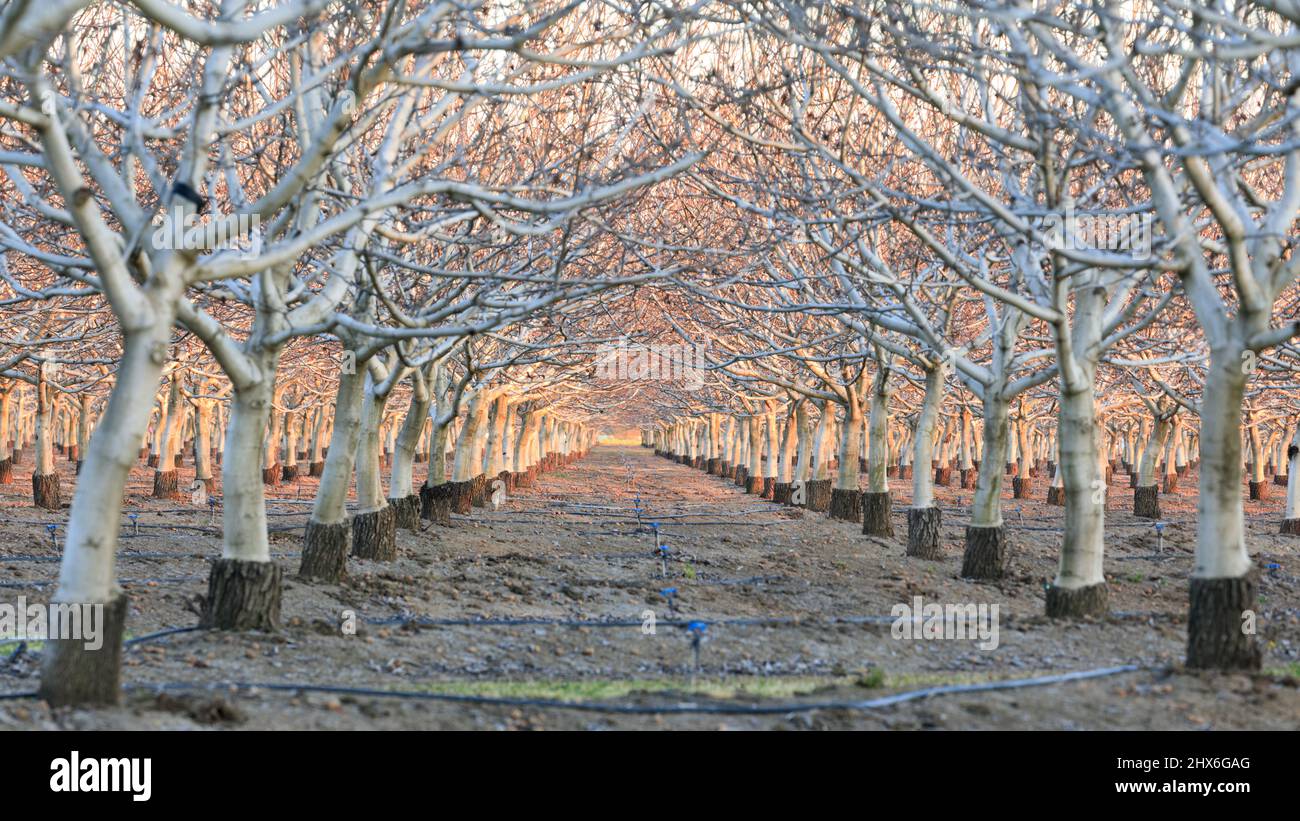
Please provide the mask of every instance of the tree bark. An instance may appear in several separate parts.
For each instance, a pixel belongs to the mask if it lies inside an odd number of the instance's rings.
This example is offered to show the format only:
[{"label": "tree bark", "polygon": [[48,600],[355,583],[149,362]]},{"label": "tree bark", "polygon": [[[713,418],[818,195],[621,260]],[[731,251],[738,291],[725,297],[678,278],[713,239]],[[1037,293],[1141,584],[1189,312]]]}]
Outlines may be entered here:
[{"label": "tree bark", "polygon": [[60,510],[62,506],[60,483],[60,478],[56,472],[44,475],[32,475],[34,505],[37,507],[50,510]]},{"label": "tree bark", "polygon": [[[50,639],[45,645],[41,679],[38,696],[52,707],[77,706],[113,706],[121,701],[122,644],[128,610],[128,597],[120,591],[102,605],[100,621],[101,646],[94,650],[87,649],[83,640],[78,638]],[[83,609],[83,625],[88,614]]]},{"label": "tree bark", "polygon": [[912,507],[908,509],[908,534],[907,555],[925,559],[942,559],[942,550],[940,546],[942,515],[940,508],[932,506],[921,508]]},{"label": "tree bark", "polygon": [[213,563],[209,579],[208,593],[204,603],[200,624],[203,628],[236,631],[255,630],[273,632],[279,629],[281,606],[282,570],[272,561],[247,561],[236,559],[220,558]]},{"label": "tree bark", "polygon": [[1256,608],[1258,574],[1253,569],[1244,576],[1232,578],[1192,578],[1190,583],[1187,664],[1188,668],[1227,670],[1259,670],[1262,664],[1262,652],[1254,634],[1246,632],[1246,615]]},{"label": "tree bark", "polygon": [[889,491],[880,492],[864,491],[861,496],[863,535],[891,538],[894,536],[891,514],[891,501]]},{"label": "tree bark", "polygon": [[300,579],[334,583],[338,583],[346,579],[346,561],[350,547],[351,525],[347,523],[323,524],[308,520],[304,536],[304,550],[298,574]]},{"label": "tree bark", "polygon": [[1000,525],[993,527],[971,525],[966,528],[963,564],[960,576],[965,578],[988,580],[1000,579],[1005,572],[1007,561],[1007,547],[1003,529]]},{"label": "tree bark", "polygon": [[352,556],[359,558],[387,562],[397,559],[396,538],[396,515],[390,504],[379,509],[357,513],[352,519]]},{"label": "tree bark", "polygon": [[829,508],[829,517],[833,519],[857,523],[862,521],[861,494],[855,489],[833,488]]}]

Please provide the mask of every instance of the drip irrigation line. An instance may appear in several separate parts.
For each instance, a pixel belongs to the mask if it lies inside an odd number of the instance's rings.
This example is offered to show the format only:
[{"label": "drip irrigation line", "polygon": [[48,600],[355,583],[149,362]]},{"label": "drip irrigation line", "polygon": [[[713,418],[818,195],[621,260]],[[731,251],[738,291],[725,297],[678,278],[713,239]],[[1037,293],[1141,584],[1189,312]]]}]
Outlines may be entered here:
[{"label": "drip irrigation line", "polygon": [[123,641],[123,647],[129,647],[173,635],[199,631],[205,629],[199,626],[191,626],[187,627],[168,628]]},{"label": "drip irrigation line", "polygon": [[[206,560],[214,557],[203,553],[191,552],[157,551],[122,551],[116,554],[116,559],[164,559],[168,558],[185,559],[189,558]],[[10,556],[0,555],[0,563],[13,562],[52,563],[61,562],[62,556],[22,555],[16,555]],[[295,558],[301,555],[300,550],[290,552],[271,552],[271,557],[276,559],[285,558]]]},{"label": "drip irrigation line", "polygon": [[797,582],[801,580],[783,576],[755,576],[736,579],[699,579],[693,580],[695,584],[706,586],[739,586],[787,582]]},{"label": "drip irrigation line", "polygon": [[[534,519],[500,518],[496,517],[482,518],[470,516],[454,515],[453,518],[491,524],[528,524],[547,523],[565,525],[587,524],[584,522],[568,522],[558,521],[553,517],[547,516]],[[741,522],[728,520],[712,521],[673,521],[672,527],[707,526],[760,526],[784,523],[797,520],[784,518],[754,522]],[[652,516],[647,515],[642,517],[613,517],[603,520],[598,524],[640,523],[648,520],[661,521],[672,517]]]},{"label": "drip irrigation line", "polygon": [[[1122,665],[1035,677],[974,684],[943,685],[902,692],[873,699],[802,702],[731,704],[704,704],[688,702],[657,706],[624,704],[594,701],[576,701],[471,695],[316,684],[237,682],[201,684],[176,682],[170,683],[128,685],[125,689],[151,692],[228,690],[250,692],[313,693],[493,706],[567,710],[608,714],[662,715],[677,714],[779,715],[827,710],[873,710],[941,695],[986,692],[1052,685],[1117,675],[1144,669],[1136,665]],[[0,693],[0,701],[35,697],[35,693]]]},{"label": "drip irrigation line", "polygon": [[[767,526],[790,523],[800,520],[796,519],[782,517],[780,518],[754,522],[718,521],[679,522],[675,522],[670,526],[674,528],[697,526]],[[669,532],[669,531],[661,527],[661,532]]]},{"label": "drip irrigation line", "polygon": [[[581,507],[612,511],[623,510],[630,511],[635,510],[635,506],[609,505],[602,505],[573,502],[562,502],[558,501],[551,503],[551,506],[558,506]],[[710,502],[680,502],[675,504],[671,510],[685,511],[690,508],[719,508],[723,506]],[[788,506],[773,503],[764,505],[762,509],[781,509]],[[643,512],[652,509],[643,507]],[[511,497],[517,499],[522,499],[525,497]]]},{"label": "drip irrigation line", "polygon": [[[479,627],[544,626],[578,628],[641,628],[646,622],[641,619],[564,619],[540,617],[504,618],[465,618],[391,617],[379,619],[366,619],[365,623],[376,626]],[[694,622],[705,622],[711,627],[758,627],[860,625],[894,623],[897,619],[891,616],[841,616],[815,620],[781,617],[730,618],[711,620],[705,617],[686,619],[656,619],[655,626],[686,628]]]},{"label": "drip irrigation line", "polygon": [[[643,507],[640,517],[634,516],[610,516],[608,511],[593,511],[589,512],[579,511],[561,512],[542,509],[532,510],[512,510],[511,513],[532,513],[569,516],[607,516],[609,521],[635,520],[642,519],[658,520],[679,519],[712,515],[735,516],[750,515],[754,513],[775,512],[783,509],[783,506],[766,506],[754,508],[748,508],[736,511],[727,511],[723,510],[694,513],[655,513]],[[631,511],[635,508],[620,508],[616,510],[626,510]]]},{"label": "drip irrigation line", "polygon": [[[124,585],[139,584],[176,584],[205,579],[205,576],[193,575],[191,576],[165,577],[141,579],[124,579],[118,580],[118,584]],[[12,582],[6,581],[0,582],[0,588],[19,589],[31,588],[40,589],[58,584],[57,579],[47,581],[21,582]]]}]

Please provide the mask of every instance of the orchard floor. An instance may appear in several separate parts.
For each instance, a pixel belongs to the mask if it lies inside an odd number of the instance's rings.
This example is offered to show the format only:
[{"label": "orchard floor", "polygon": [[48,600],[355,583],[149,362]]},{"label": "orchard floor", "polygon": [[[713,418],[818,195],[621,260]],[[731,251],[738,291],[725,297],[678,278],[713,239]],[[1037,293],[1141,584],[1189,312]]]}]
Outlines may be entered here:
[{"label": "orchard floor", "polygon": [[[1180,493],[1160,498],[1168,523],[1160,551],[1151,523],[1131,517],[1132,493],[1123,482],[1109,494],[1106,562],[1112,615],[1100,621],[1058,622],[1043,618],[1044,586],[1054,576],[1063,510],[1044,504],[1045,478],[1029,500],[1004,501],[1014,546],[1008,576],[996,585],[959,579],[967,490],[940,488],[945,555],[939,562],[904,556],[909,481],[893,482],[895,540],[864,537],[859,526],[764,502],[729,483],[632,447],[597,447],[583,460],[543,476],[537,487],[444,528],[398,533],[399,559],[386,565],[350,559],[350,581],[336,587],[296,581],[301,529],[316,480],[271,488],[272,550],[286,572],[282,631],[275,635],[182,632],[128,646],[125,653],[126,694],[120,709],[54,710],[34,699],[0,701],[0,727],[14,729],[276,728],[529,729],[713,728],[1066,729],[1300,729],[1300,590],[1297,586],[1298,541],[1277,535],[1280,501],[1247,504],[1249,549],[1262,571],[1259,628],[1266,670],[1258,675],[1192,673],[1182,670],[1188,577],[1193,565],[1195,475],[1185,476]],[[197,623],[195,600],[206,592],[208,561],[220,553],[220,516],[185,502],[149,499],[152,469],[136,469],[123,515],[118,574],[131,599],[128,637]],[[30,507],[30,455],[0,495],[0,603],[47,601],[57,575],[59,554],[44,526],[67,516]],[[975,640],[904,640],[891,637],[890,608],[916,596],[928,603],[998,604],[1000,614],[997,649],[982,650]],[[922,688],[1027,678],[1135,664],[1136,671],[1034,687],[943,694],[883,707],[843,706]],[[35,690],[40,651],[0,640],[0,694]],[[616,705],[618,709],[760,706],[774,711],[756,714],[595,712],[535,701]],[[458,702],[304,690],[305,684],[470,697]],[[697,673],[684,619],[709,622]],[[671,549],[665,580],[648,525],[653,520]],[[527,620],[531,623],[448,625],[431,620]],[[356,635],[344,634],[345,610],[356,614]],[[72,465],[62,463],[65,497],[70,498]],[[653,635],[642,629],[647,609],[657,616]],[[660,591],[677,588],[675,615]]]}]

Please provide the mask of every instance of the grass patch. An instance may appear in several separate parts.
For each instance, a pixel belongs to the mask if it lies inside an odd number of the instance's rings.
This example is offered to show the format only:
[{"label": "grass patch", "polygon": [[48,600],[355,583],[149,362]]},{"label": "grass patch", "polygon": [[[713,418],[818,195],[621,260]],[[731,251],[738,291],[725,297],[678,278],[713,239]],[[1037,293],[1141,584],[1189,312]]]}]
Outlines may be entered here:
[{"label": "grass patch", "polygon": [[[38,640],[10,639],[5,640],[0,640],[0,657],[7,656],[16,650],[20,644],[27,643],[27,648],[25,652],[34,652],[42,650],[46,641]],[[129,631],[123,634],[123,641],[129,641],[137,636]]]},{"label": "grass patch", "polygon": [[17,640],[10,640],[0,641],[0,657],[4,657],[11,654],[22,644],[26,643],[27,647],[25,652],[40,651],[44,645],[44,641],[29,641]]},{"label": "grass patch", "polygon": [[1263,671],[1265,675],[1276,677],[1285,677],[1300,678],[1300,662],[1293,662],[1285,666],[1265,668]]},{"label": "grass patch", "polygon": [[913,673],[891,674],[876,668],[858,674],[835,676],[741,676],[714,678],[698,678],[693,682],[687,678],[543,680],[472,680],[429,682],[418,686],[420,690],[439,694],[568,701],[609,701],[636,695],[671,693],[720,699],[745,698],[785,699],[847,688],[862,690],[906,689],[953,684],[983,683],[1008,677],[977,673]]}]

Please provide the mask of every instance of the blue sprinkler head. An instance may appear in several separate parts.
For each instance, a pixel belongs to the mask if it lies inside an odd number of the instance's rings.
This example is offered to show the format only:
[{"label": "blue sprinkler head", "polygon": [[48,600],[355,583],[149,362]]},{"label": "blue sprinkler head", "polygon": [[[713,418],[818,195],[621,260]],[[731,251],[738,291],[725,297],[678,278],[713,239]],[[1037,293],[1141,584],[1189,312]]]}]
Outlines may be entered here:
[{"label": "blue sprinkler head", "polygon": [[666,598],[670,599],[674,597],[677,593],[677,589],[673,587],[661,589],[661,594]]},{"label": "blue sprinkler head", "polygon": [[1165,523],[1161,522],[1157,522],[1153,525],[1157,533],[1162,533],[1165,527]]}]

